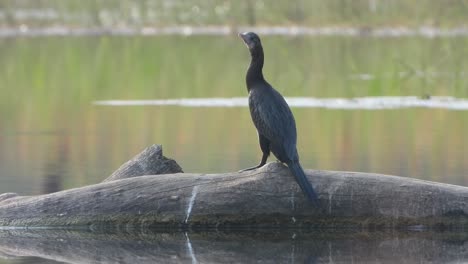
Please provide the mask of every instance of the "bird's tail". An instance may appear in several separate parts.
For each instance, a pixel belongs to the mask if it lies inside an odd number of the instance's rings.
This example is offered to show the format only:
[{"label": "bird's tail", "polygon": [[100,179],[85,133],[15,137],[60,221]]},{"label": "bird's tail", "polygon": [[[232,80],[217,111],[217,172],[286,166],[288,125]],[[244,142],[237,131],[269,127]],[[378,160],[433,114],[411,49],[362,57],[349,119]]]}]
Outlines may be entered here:
[{"label": "bird's tail", "polygon": [[303,169],[298,161],[294,161],[287,164],[293,175],[294,175],[297,182],[301,188],[303,192],[311,202],[318,206],[319,206],[319,202],[318,197],[311,184],[308,180]]}]

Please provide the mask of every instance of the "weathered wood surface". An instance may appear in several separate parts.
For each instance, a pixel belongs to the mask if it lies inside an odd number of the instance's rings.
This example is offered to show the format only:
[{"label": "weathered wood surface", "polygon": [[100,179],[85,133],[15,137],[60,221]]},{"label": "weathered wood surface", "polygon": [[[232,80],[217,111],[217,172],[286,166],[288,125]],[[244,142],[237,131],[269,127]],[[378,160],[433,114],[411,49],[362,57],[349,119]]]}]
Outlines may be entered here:
[{"label": "weathered wood surface", "polygon": [[254,232],[212,232],[194,233],[122,232],[107,234],[95,232],[82,232],[58,230],[0,230],[0,259],[14,259],[20,257],[35,257],[67,263],[195,263],[464,263],[468,257],[466,234],[429,233],[421,232],[406,234],[395,232],[372,232],[358,233],[334,232],[314,233],[287,231],[277,233],[267,229],[264,233]]},{"label": "weathered wood surface", "polygon": [[111,175],[102,182],[106,182],[121,179],[134,177],[148,175],[168,174],[173,173],[183,173],[182,168],[172,159],[163,156],[162,149],[162,145],[152,145],[139,154],[129,161],[124,164],[120,167]]},{"label": "weathered wood surface", "polygon": [[[117,228],[137,227],[142,228],[167,227],[180,228],[237,228],[260,227],[292,228],[327,227],[351,227],[372,228],[377,227],[446,228],[465,228],[468,217],[468,188],[464,187],[393,176],[366,173],[307,170],[306,174],[318,193],[323,208],[312,207],[305,198],[286,167],[279,163],[270,163],[257,170],[240,173],[236,172],[220,174],[195,174],[183,173],[133,177],[133,169],[125,169],[118,178],[127,177],[127,179],[111,180],[102,183],[45,195],[24,197],[13,194],[0,194],[0,226],[15,227],[60,227]],[[150,164],[145,165],[140,163],[136,168],[159,168]],[[150,162],[154,159],[148,158],[133,162]],[[146,154],[158,151],[145,150]]]}]

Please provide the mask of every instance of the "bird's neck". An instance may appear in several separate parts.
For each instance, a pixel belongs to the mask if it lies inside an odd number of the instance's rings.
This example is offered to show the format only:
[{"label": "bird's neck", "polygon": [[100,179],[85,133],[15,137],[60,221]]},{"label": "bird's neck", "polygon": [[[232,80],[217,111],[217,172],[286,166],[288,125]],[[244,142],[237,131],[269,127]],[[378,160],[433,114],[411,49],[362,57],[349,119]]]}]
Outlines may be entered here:
[{"label": "bird's neck", "polygon": [[251,50],[251,62],[247,72],[246,77],[247,89],[249,90],[255,86],[255,84],[265,82],[262,71],[264,62],[264,56],[263,49],[264,48],[260,47],[259,48]]}]

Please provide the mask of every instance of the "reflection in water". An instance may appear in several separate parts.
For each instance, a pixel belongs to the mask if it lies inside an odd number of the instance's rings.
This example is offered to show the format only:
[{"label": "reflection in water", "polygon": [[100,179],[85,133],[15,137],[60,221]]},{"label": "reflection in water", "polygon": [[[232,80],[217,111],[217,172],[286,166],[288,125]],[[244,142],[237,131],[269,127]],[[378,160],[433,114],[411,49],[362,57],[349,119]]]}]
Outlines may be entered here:
[{"label": "reflection in water", "polygon": [[41,193],[45,194],[50,193],[57,192],[63,190],[62,184],[64,179],[66,175],[66,168],[68,165],[68,140],[65,135],[60,135],[60,137],[57,141],[57,147],[52,151],[48,153],[51,157],[47,161],[47,163],[43,171],[43,180]]},{"label": "reflection in water", "polygon": [[[25,195],[43,193],[43,174],[67,173],[62,182],[49,189],[77,187],[101,181],[124,162],[147,146],[156,143],[163,145],[166,155],[176,159],[186,172],[216,173],[236,170],[246,167],[259,158],[257,137],[246,106],[221,108],[157,106],[133,107],[107,107],[92,105],[93,101],[110,99],[129,100],[180,98],[242,98],[240,104],[247,105],[244,80],[247,55],[237,37],[196,37],[186,38],[163,36],[139,38],[16,38],[0,42],[0,57],[3,64],[9,66],[0,75],[1,86],[12,92],[0,95],[0,192],[16,192]],[[468,98],[467,79],[468,65],[466,59],[468,38],[436,38],[432,40],[417,38],[382,39],[378,38],[291,38],[267,36],[268,66],[264,73],[283,94],[292,98],[354,98],[400,96],[430,96],[429,100],[415,98],[414,102],[434,105],[443,99],[438,97]],[[467,172],[468,142],[467,111],[455,111],[443,109],[413,108],[381,110],[377,111],[295,107],[293,111],[296,119],[299,150],[305,168],[375,172],[464,185],[468,184]],[[360,106],[373,103],[339,99],[335,102],[318,100],[317,104]],[[60,150],[63,140],[67,141],[66,163],[59,165]],[[447,98],[447,108],[458,106],[457,101]],[[312,105],[312,101],[295,101],[293,105],[305,104]],[[50,170],[46,164],[64,167]],[[382,102],[384,106],[389,107],[389,102]]]},{"label": "reflection in water", "polygon": [[186,239],[187,243],[188,253],[189,251],[189,256],[191,257],[192,263],[198,263],[198,262],[194,253],[193,249],[189,236],[187,232],[185,232]]},{"label": "reflection in water", "polygon": [[139,232],[100,233],[58,230],[0,230],[0,258],[13,260],[17,257],[33,257],[70,263],[142,263],[311,263],[430,263],[456,262],[468,260],[468,255],[465,244],[468,234],[422,233],[411,233],[349,232],[342,230],[329,230],[325,233],[307,233],[290,231],[278,232],[271,231],[229,232],[206,232],[176,233]]}]

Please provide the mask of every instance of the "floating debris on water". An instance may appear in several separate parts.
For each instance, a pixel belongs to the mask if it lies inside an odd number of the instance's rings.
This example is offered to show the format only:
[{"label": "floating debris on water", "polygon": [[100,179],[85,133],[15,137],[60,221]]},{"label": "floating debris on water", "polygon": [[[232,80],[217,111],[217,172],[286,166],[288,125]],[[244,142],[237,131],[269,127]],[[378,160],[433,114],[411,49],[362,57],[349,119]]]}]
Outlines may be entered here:
[{"label": "floating debris on water", "polygon": [[364,36],[373,37],[410,37],[414,36],[430,38],[439,37],[464,37],[468,36],[468,27],[464,26],[449,28],[441,28],[429,26],[411,27],[382,27],[376,28],[364,27],[337,27],[333,26],[315,27],[287,26],[251,27],[209,26],[177,26],[155,27],[134,27],[130,26],[104,27],[72,27],[68,26],[30,27],[24,24],[17,27],[4,27],[0,28],[0,38],[17,37],[69,36],[96,36],[105,35],[128,36],[143,36],[176,35],[188,36],[195,35],[229,35],[247,31],[254,31],[262,35],[306,36],[341,36],[360,37]]},{"label": "floating debris on water", "polygon": [[[455,110],[468,110],[468,99],[439,96],[422,97],[414,96],[386,96],[382,97],[367,97],[345,98],[324,98],[302,97],[291,97],[285,98],[291,107],[314,108],[345,109],[367,109],[371,110],[386,109],[413,108],[435,108]],[[92,102],[93,104],[103,106],[171,106],[194,107],[246,107],[248,103],[247,97],[235,97],[233,98],[188,98],[172,99],[150,100],[105,100]]]}]

